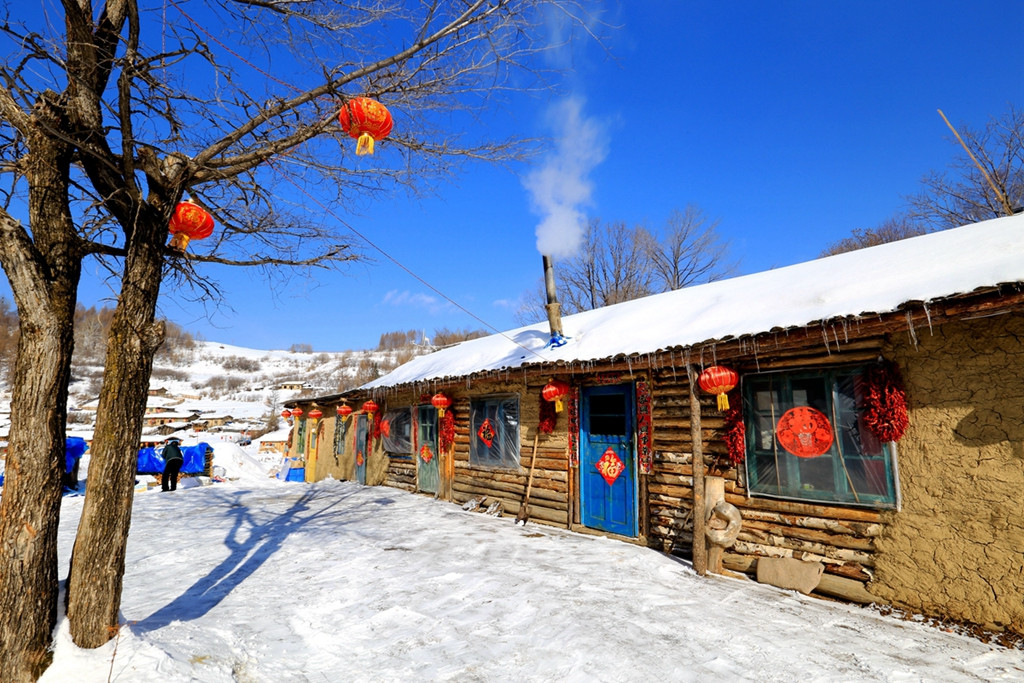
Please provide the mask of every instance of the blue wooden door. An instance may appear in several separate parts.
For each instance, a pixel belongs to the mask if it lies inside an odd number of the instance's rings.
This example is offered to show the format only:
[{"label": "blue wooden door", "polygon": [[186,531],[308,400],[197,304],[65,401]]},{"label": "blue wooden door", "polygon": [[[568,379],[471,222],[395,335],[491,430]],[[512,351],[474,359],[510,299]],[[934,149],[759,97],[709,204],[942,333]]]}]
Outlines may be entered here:
[{"label": "blue wooden door", "polygon": [[421,492],[437,494],[439,485],[438,421],[437,409],[432,406],[418,406],[417,411],[417,435],[415,459],[417,466],[417,489]]},{"label": "blue wooden door", "polygon": [[361,484],[366,484],[366,461],[369,454],[369,422],[365,414],[361,414],[357,416],[357,424],[355,440],[355,468],[356,480]]},{"label": "blue wooden door", "polygon": [[580,417],[580,485],[581,521],[585,526],[631,537],[637,535],[636,487],[637,483],[633,433],[634,415],[633,389],[631,383],[613,386],[583,387],[581,394]]}]

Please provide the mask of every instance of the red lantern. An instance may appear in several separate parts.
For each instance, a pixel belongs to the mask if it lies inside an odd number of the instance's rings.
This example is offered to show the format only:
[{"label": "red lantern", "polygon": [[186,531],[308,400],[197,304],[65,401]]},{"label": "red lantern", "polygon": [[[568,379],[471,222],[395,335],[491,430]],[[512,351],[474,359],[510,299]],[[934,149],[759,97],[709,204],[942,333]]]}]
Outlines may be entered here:
[{"label": "red lantern", "polygon": [[293,417],[298,418],[299,418],[303,415],[303,411],[301,408],[297,407],[291,410],[291,412]]},{"label": "red lantern", "polygon": [[437,392],[431,399],[431,403],[438,411],[439,418],[443,418],[445,414],[445,410],[452,404],[452,399],[440,392]]},{"label": "red lantern", "polygon": [[372,416],[378,409],[379,406],[372,400],[367,400],[362,406],[362,410]]},{"label": "red lantern", "polygon": [[284,409],[281,413],[281,417],[287,420],[288,419],[292,417],[292,413],[289,409]]},{"label": "red lantern", "polygon": [[339,113],[339,122],[345,132],[358,140],[356,155],[374,154],[374,142],[385,137],[391,132],[393,124],[392,116],[385,106],[374,100],[363,97],[356,97],[346,101]]},{"label": "red lantern", "polygon": [[322,411],[318,408],[315,407],[308,412],[308,417],[312,419],[320,419],[323,415]]},{"label": "red lantern", "polygon": [[195,239],[203,239],[211,235],[214,227],[213,217],[203,208],[189,200],[178,203],[169,224],[169,229],[173,236],[169,244],[170,248],[184,252],[190,240]]},{"label": "red lantern", "polygon": [[549,402],[554,400],[556,412],[563,412],[565,399],[570,394],[570,387],[568,383],[553,378],[542,390],[542,397]]},{"label": "red lantern", "polygon": [[705,391],[717,395],[717,406],[720,411],[725,411],[729,409],[727,393],[733,389],[739,383],[739,376],[737,371],[718,365],[706,368],[701,374],[698,379],[699,386]]},{"label": "red lantern", "polygon": [[337,407],[337,415],[343,419],[346,419],[353,411],[352,407],[346,404],[342,404]]}]

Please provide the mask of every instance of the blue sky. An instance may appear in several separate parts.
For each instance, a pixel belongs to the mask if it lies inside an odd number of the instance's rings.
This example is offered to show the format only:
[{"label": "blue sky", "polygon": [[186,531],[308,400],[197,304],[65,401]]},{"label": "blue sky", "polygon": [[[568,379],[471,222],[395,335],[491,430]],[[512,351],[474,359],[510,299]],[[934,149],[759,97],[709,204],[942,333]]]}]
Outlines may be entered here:
[{"label": "blue sky", "polygon": [[[715,220],[743,274],[808,260],[857,227],[873,227],[899,210],[926,172],[943,168],[958,151],[936,110],[941,108],[954,124],[979,127],[1014,104],[1024,107],[1024,3],[1015,1],[930,2],[745,2],[625,0],[606,4],[608,22],[619,27],[608,32],[605,51],[592,44],[576,44],[561,88],[543,96],[518,98],[509,111],[480,113],[480,126],[495,134],[560,135],[549,119],[571,96],[599,154],[585,163],[585,192],[576,208],[586,217],[659,227],[672,211],[693,203]],[[540,220],[523,179],[557,157],[560,147],[552,143],[547,156],[515,169],[470,165],[426,199],[395,197],[368,200],[346,220],[416,275],[472,313],[474,318],[371,249],[372,262],[356,264],[343,271],[271,285],[255,274],[216,270],[228,306],[208,311],[184,303],[165,287],[160,314],[213,341],[267,349],[310,343],[317,351],[372,348],[383,331],[446,328],[515,327],[514,312],[520,298],[538,285],[542,268],[535,230]],[[96,284],[88,262],[80,299],[89,306],[109,294]]]}]

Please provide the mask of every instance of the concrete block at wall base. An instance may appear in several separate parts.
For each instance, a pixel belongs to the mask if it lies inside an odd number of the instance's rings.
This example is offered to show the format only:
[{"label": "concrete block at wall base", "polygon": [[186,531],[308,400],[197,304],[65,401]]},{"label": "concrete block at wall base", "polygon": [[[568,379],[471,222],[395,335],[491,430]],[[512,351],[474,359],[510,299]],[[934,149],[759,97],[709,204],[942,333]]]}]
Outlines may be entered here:
[{"label": "concrete block at wall base", "polygon": [[756,580],[760,583],[764,583],[786,589],[792,589],[808,595],[818,586],[824,571],[824,565],[820,562],[809,562],[791,558],[770,558],[762,557],[757,560]]}]

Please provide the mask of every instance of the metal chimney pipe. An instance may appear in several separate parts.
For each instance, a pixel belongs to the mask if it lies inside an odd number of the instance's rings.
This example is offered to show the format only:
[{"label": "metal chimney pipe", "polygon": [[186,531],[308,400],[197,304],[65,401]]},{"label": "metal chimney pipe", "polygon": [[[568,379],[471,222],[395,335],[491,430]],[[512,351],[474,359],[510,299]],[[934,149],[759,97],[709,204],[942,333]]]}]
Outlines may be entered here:
[{"label": "metal chimney pipe", "polygon": [[542,254],[544,272],[546,296],[546,303],[545,307],[547,314],[553,344],[556,340],[563,341],[563,334],[560,310],[560,304],[557,299],[552,261],[550,257]]}]

